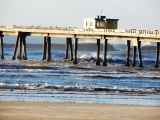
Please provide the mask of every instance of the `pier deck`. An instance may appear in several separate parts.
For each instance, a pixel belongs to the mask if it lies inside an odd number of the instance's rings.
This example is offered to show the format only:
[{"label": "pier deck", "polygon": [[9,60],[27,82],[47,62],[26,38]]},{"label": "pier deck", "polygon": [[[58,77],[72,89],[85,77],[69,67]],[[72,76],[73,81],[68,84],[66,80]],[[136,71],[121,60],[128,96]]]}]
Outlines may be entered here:
[{"label": "pier deck", "polygon": [[133,29],[129,30],[113,29],[83,29],[73,28],[49,27],[44,27],[36,26],[38,27],[28,26],[0,26],[0,31],[4,32],[3,33],[3,35],[14,35],[14,36],[18,35],[18,32],[25,32],[27,36],[42,36],[57,37],[74,38],[76,34],[76,38],[80,38],[97,39],[106,39],[113,40],[111,39],[122,40],[137,40],[137,37],[141,38],[140,39],[140,41],[159,42],[160,42],[160,30],[137,30]]}]

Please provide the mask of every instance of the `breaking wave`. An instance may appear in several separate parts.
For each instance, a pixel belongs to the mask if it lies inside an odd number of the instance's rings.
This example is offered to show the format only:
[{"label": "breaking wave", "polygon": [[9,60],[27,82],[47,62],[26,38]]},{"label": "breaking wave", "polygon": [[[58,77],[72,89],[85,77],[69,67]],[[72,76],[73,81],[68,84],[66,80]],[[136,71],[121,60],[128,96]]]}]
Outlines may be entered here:
[{"label": "breaking wave", "polygon": [[98,87],[94,86],[90,87],[86,87],[79,84],[77,84],[74,86],[68,85],[70,86],[55,85],[51,85],[46,83],[44,84],[34,83],[36,84],[17,84],[19,83],[14,84],[10,84],[2,83],[1,81],[0,86],[0,91],[16,91],[17,93],[17,90],[21,91],[25,90],[23,91],[30,91],[28,90],[37,91],[49,91],[47,92],[56,91],[64,91],[81,92],[97,92],[102,93],[100,92],[111,93],[117,93],[115,94],[119,93],[132,94],[152,94],[159,93],[160,95],[160,88],[139,88],[141,89],[137,88],[118,88],[115,86],[111,88],[112,87]]}]

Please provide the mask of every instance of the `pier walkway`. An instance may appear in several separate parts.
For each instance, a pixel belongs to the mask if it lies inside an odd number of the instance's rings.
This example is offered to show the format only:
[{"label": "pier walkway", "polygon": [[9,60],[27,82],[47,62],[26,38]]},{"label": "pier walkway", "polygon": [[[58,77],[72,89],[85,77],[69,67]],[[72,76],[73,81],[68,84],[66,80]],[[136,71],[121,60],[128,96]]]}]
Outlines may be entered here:
[{"label": "pier walkway", "polygon": [[[138,51],[139,63],[139,67],[143,67],[141,51],[141,42],[156,42],[157,44],[156,52],[155,67],[158,67],[159,56],[160,36],[160,30],[137,30],[133,29],[129,30],[111,29],[86,29],[82,28],[82,29],[77,28],[65,27],[66,28],[58,27],[51,27],[31,26],[5,26],[1,25],[0,27],[0,31],[1,51],[1,59],[4,59],[3,41],[3,37],[6,36],[17,36],[17,39],[15,44],[15,48],[13,52],[13,56],[12,59],[15,60],[17,50],[19,47],[17,59],[21,60],[22,58],[22,50],[24,50],[23,55],[23,60],[27,60],[26,39],[27,36],[40,36],[44,37],[43,49],[42,60],[45,60],[50,61],[51,59],[51,37],[61,37],[66,38],[66,54],[65,58],[68,59],[68,50],[70,46],[71,61],[72,59],[74,64],[77,64],[77,58],[78,40],[79,38],[88,39],[93,39],[97,40],[97,60],[96,65],[100,65],[100,41],[104,39],[104,55],[103,66],[107,66],[107,58],[106,60],[107,52],[107,44],[108,40],[126,40],[127,42],[126,66],[130,66],[129,60],[130,61],[129,55],[130,57],[130,51],[131,43],[132,41],[133,51],[132,66],[135,66],[136,56],[136,51]],[[73,56],[72,43],[72,38],[74,38],[74,54]]]}]

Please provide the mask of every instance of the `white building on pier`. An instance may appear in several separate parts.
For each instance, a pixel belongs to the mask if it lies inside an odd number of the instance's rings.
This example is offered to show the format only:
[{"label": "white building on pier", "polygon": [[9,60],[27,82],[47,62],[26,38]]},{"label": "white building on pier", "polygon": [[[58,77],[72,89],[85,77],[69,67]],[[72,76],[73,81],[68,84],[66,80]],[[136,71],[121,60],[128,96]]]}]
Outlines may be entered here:
[{"label": "white building on pier", "polygon": [[83,18],[84,22],[84,28],[85,28],[89,29],[87,28],[94,29],[117,29],[118,27],[118,23],[119,19],[114,19],[106,18],[106,16],[97,16],[97,18]]}]

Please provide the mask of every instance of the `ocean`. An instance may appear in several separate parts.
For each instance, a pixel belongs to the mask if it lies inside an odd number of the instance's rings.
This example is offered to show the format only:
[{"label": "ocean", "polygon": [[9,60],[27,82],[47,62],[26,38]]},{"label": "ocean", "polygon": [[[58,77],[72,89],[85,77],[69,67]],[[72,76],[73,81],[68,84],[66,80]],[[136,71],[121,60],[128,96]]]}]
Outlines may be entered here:
[{"label": "ocean", "polygon": [[[27,54],[28,60],[12,60],[14,45],[16,38],[14,37],[4,37],[4,54],[5,60],[0,60],[0,100],[11,101],[32,101],[55,102],[61,102],[84,103],[113,104],[141,105],[150,106],[160,106],[160,68],[154,68],[156,51],[154,45],[144,45],[142,48],[142,57],[144,68],[138,68],[138,55],[136,58],[136,67],[125,67],[126,57],[126,45],[121,44],[117,44],[109,41],[108,49],[107,54],[107,66],[102,66],[103,56],[103,51],[101,50],[100,54],[101,62],[101,66],[96,66],[96,41],[92,40],[87,41],[85,40],[79,40],[80,43],[78,47],[78,65],[73,65],[71,61],[65,60],[65,39],[61,39],[57,38],[52,39],[52,60],[48,62],[44,60],[42,61],[43,42],[43,38],[39,37],[28,37],[26,42],[27,44]],[[132,50],[131,52],[130,59],[130,65],[132,62]]]}]

